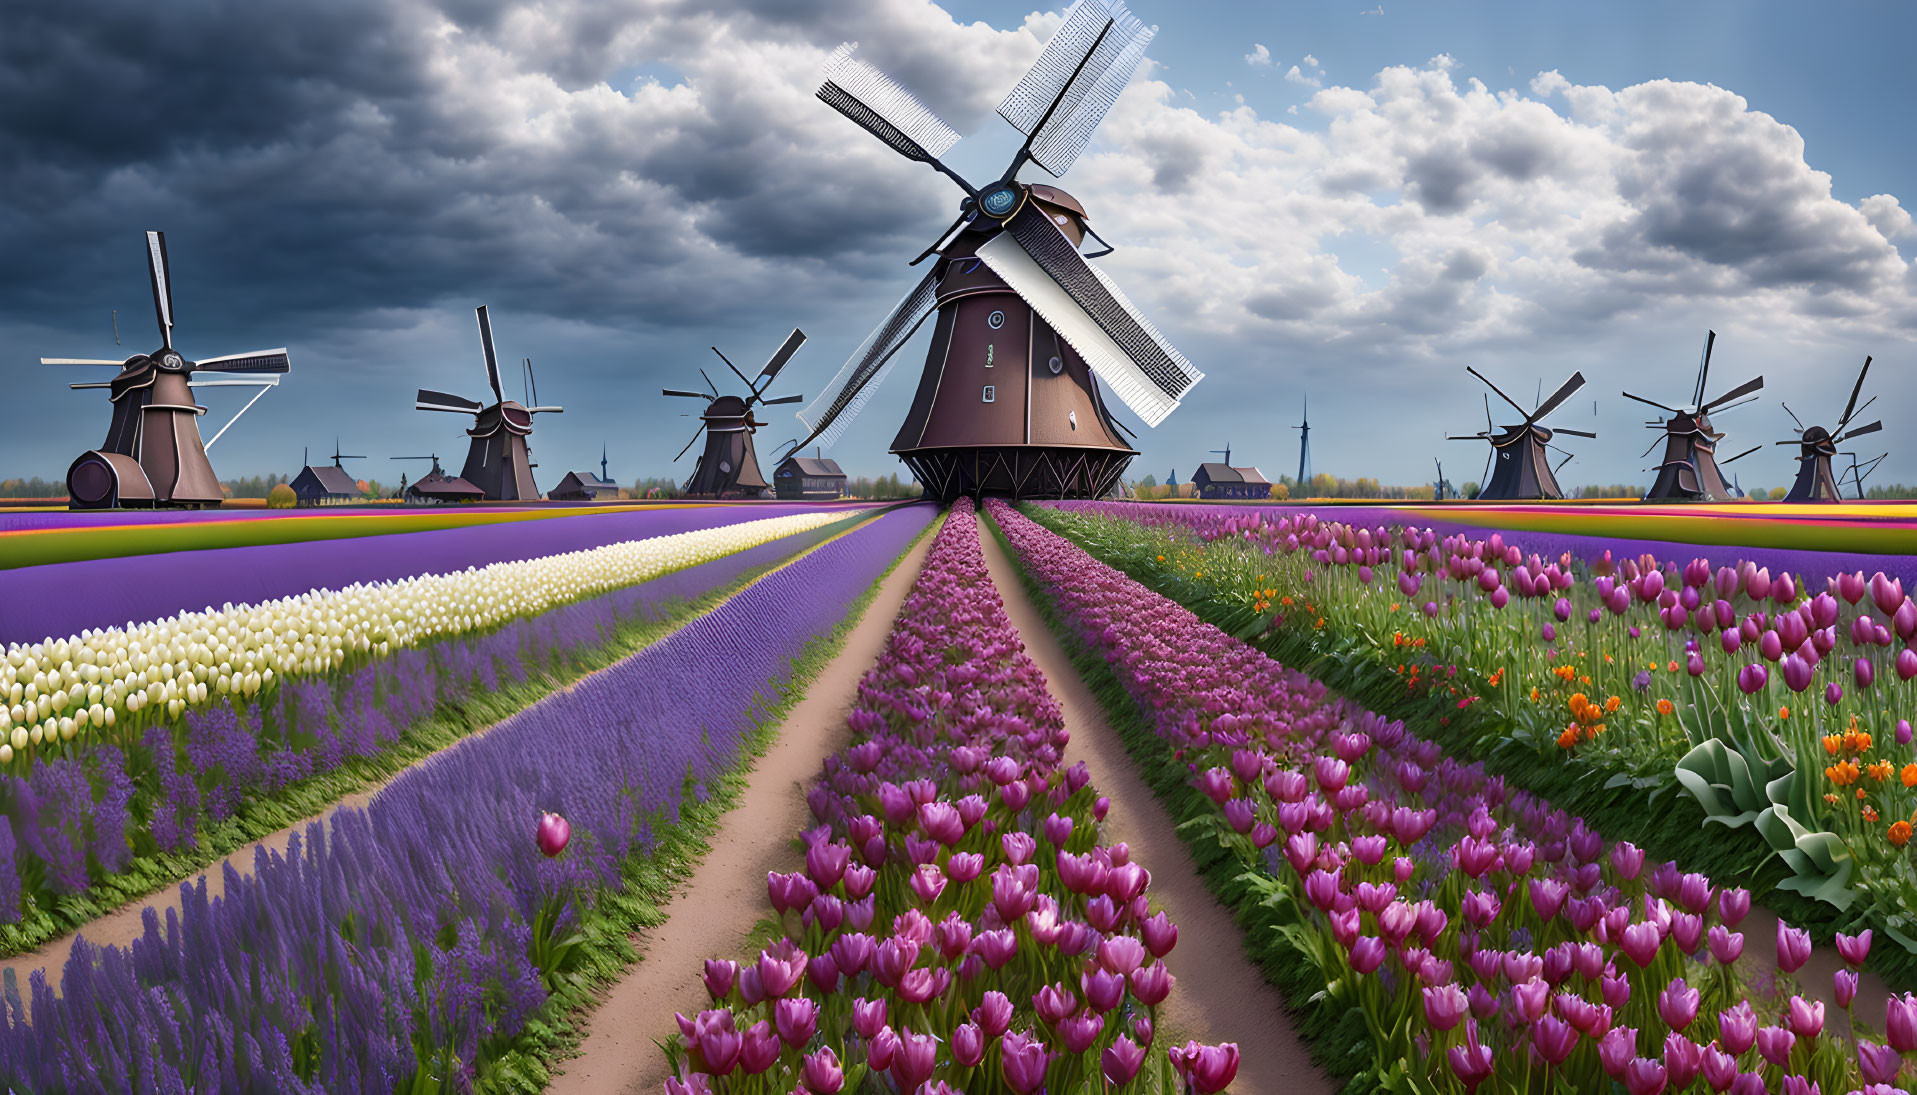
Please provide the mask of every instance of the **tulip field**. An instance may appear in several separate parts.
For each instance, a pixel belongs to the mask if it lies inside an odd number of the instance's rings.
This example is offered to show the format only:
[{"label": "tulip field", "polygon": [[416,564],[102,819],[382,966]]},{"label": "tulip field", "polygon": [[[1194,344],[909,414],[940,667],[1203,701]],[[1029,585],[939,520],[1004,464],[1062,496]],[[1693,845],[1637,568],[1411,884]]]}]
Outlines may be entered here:
[{"label": "tulip field", "polygon": [[[208,523],[262,526],[244,545],[91,551],[0,572],[0,1089],[26,1091],[514,1091],[632,1085],[594,1064],[597,1011],[620,986],[644,981],[663,999],[643,1053],[667,1095],[1083,1095],[1245,1092],[1282,1049],[1218,1029],[1220,1010],[1268,1008],[1310,1056],[1277,1073],[1301,1091],[1893,1094],[1917,1079],[1917,608],[1881,527],[1825,553],[1746,515],[1694,543],[1630,538],[1629,514],[1581,529],[1553,514],[1402,510],[961,500],[949,507],[716,506],[593,511],[325,538],[254,516]],[[748,803],[784,786],[793,821],[739,879],[700,871]],[[1219,940],[1276,990],[1270,1004],[1229,996],[1192,947]],[[734,925],[695,949],[655,952],[657,928],[684,916]],[[808,743],[796,770],[757,768],[783,734]],[[827,688],[825,728],[791,721],[812,688]],[[211,884],[203,868],[258,839]],[[1088,765],[1084,734],[1113,740]]]}]

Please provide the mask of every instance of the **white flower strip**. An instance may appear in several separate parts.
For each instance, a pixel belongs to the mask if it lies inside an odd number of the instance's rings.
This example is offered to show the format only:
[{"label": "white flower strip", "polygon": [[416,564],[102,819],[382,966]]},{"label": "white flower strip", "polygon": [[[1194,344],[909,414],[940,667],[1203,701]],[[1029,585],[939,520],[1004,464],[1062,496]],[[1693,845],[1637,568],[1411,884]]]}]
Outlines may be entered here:
[{"label": "white flower strip", "polygon": [[759,520],[465,570],[302,593],[257,605],[231,605],[122,628],[91,630],[30,645],[10,644],[0,668],[0,765],[42,741],[70,741],[91,727],[112,728],[121,717],[164,706],[168,718],[223,694],[254,695],[282,676],[319,674],[341,667],[350,653],[382,653],[445,637],[480,631],[557,606],[632,585],[840,520],[843,512],[822,512]]}]

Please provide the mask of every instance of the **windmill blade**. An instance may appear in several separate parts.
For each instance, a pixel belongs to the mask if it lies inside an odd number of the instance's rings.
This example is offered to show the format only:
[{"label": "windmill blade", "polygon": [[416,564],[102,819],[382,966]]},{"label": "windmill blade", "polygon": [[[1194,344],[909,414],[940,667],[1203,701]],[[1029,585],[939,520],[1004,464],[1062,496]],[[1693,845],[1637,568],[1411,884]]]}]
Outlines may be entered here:
[{"label": "windmill blade", "polygon": [[504,402],[504,398],[487,307],[479,306],[476,311],[478,325],[482,341],[485,362],[489,384],[497,402]]},{"label": "windmill blade", "polygon": [[164,348],[172,349],[173,309],[170,282],[170,269],[163,232],[149,230],[146,234],[150,281],[154,298],[157,318]]},{"label": "windmill blade", "polygon": [[1528,413],[1518,404],[1480,373],[1476,371],[1474,367],[1467,366],[1467,371],[1484,383],[1493,393],[1497,394],[1522,415],[1526,415],[1528,421]]},{"label": "windmill blade", "polygon": [[756,392],[752,381],[747,378],[716,346],[711,346],[712,350],[743,383],[747,385],[748,390]]},{"label": "windmill blade", "polygon": [[1877,432],[1883,430],[1883,424],[1881,420],[1877,420],[1849,431],[1835,440],[1842,442],[1861,435]]},{"label": "windmill blade", "polygon": [[1856,412],[1856,404],[1872,360],[1868,354],[1853,388],[1850,398],[1835,430],[1841,431]]},{"label": "windmill blade", "polygon": [[1580,372],[1576,372],[1547,400],[1542,404],[1527,418],[1527,422],[1536,422],[1548,415],[1585,384],[1585,379]]},{"label": "windmill blade", "polygon": [[709,375],[701,368],[699,370],[711,390],[711,398],[719,398],[719,392]]},{"label": "windmill blade", "polygon": [[1624,397],[1655,407],[1673,414],[1685,413],[1678,409],[1626,392],[1621,392]]},{"label": "windmill blade", "polygon": [[696,431],[692,438],[675,458],[673,462],[676,463],[689,451],[693,444],[697,442],[703,433],[705,428],[702,423],[700,428]]},{"label": "windmill blade", "polygon": [[1663,440],[1662,436],[1653,442],[1644,452],[1640,454],[1640,459],[1648,456]]},{"label": "windmill blade", "polygon": [[689,397],[704,400],[709,400],[713,398],[710,394],[702,392],[668,389],[662,389],[662,394],[666,396]]},{"label": "windmill blade", "polygon": [[769,383],[779,372],[796,352],[805,342],[807,337],[801,329],[795,328],[761,370],[757,378]]},{"label": "windmill blade", "polygon": [[1045,212],[1029,201],[1006,224],[1006,229],[979,248],[976,254],[1083,357],[1093,372],[1151,427],[1160,423],[1203,375],[1152,326],[1104,273],[1089,264]]},{"label": "windmill blade", "polygon": [[266,350],[222,356],[194,362],[194,372],[204,371],[273,374],[285,374],[290,372],[290,359],[285,348]]},{"label": "windmill blade", "polygon": [[908,159],[929,164],[949,176],[971,194],[974,189],[937,159],[959,139],[958,133],[923,104],[916,96],[875,68],[852,56],[858,43],[843,43],[827,60],[816,96]]},{"label": "windmill blade", "polygon": [[416,399],[416,409],[435,410],[464,413],[473,413],[482,409],[482,404],[455,395],[424,389],[418,389]]},{"label": "windmill blade", "polygon": [[1692,405],[1697,406],[1702,405],[1707,382],[1708,370],[1715,340],[1715,330],[1707,330],[1707,337],[1701,357],[1700,369]]},{"label": "windmill blade", "polygon": [[537,405],[525,408],[528,414],[556,413],[564,413],[564,407],[560,405]]},{"label": "windmill blade", "polygon": [[1764,446],[1758,445],[1744,451],[1727,459],[1718,462],[1720,466],[1728,464],[1760,450]]},{"label": "windmill blade", "polygon": [[974,218],[977,214],[972,208],[962,208],[958,217],[947,230],[922,252],[907,264],[915,267],[926,258],[934,254],[943,253]]},{"label": "windmill blade", "polygon": [[1574,455],[1570,453],[1566,452],[1563,460],[1558,463],[1553,470],[1554,474],[1560,471],[1574,459]]},{"label": "windmill blade", "polygon": [[50,366],[110,366],[116,368],[123,368],[125,360],[58,358],[41,357],[40,364]]},{"label": "windmill blade", "polygon": [[1450,440],[1490,440],[1494,435],[1486,433],[1471,435],[1446,435],[1445,439]]},{"label": "windmill blade", "polygon": [[1780,405],[1792,419],[1795,424],[1796,428],[1795,432],[1802,433],[1804,429],[1801,420],[1788,406],[1780,401]]},{"label": "windmill blade", "polygon": [[776,398],[762,401],[762,405],[768,406],[788,404],[803,402],[804,396],[796,394],[789,396]]},{"label": "windmill blade", "polygon": [[1557,427],[1552,429],[1552,433],[1559,433],[1593,439],[1596,439],[1598,435],[1593,432],[1579,430],[1568,428]]},{"label": "windmill blade", "polygon": [[1727,412],[1755,401],[1758,397],[1753,395],[1746,398],[1724,406],[1717,407],[1710,413],[1721,414]]},{"label": "windmill blade", "polygon": [[1707,404],[1702,404],[1699,409],[1706,414],[1714,408],[1753,393],[1764,388],[1764,379],[1761,375],[1735,388]]},{"label": "windmill blade", "polygon": [[1010,180],[1024,160],[1030,159],[1055,176],[1063,175],[1128,82],[1157,28],[1142,25],[1119,0],[1076,0],[1037,61],[999,106],[999,115],[1028,137],[1003,178]]},{"label": "windmill blade", "polygon": [[811,430],[796,446],[801,449],[818,439],[822,446],[830,446],[863,408],[870,395],[889,373],[894,356],[933,311],[936,303],[936,282],[934,273],[928,272],[851,355],[822,395],[796,416]]}]

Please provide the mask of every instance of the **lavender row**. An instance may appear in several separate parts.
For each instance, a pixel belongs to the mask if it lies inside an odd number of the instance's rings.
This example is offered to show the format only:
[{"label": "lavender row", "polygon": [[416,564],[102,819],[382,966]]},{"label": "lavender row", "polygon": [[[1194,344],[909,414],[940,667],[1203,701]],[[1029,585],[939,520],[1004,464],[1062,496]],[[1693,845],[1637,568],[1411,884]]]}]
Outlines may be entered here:
[{"label": "lavender row", "polygon": [[136,854],[191,852],[200,846],[200,826],[225,822],[251,803],[278,797],[291,784],[390,749],[408,728],[446,705],[459,705],[535,674],[575,669],[623,629],[664,619],[675,604],[702,596],[813,546],[834,532],[831,526],[734,553],[615,592],[510,623],[484,636],[444,640],[425,648],[401,650],[348,672],[290,681],[261,702],[189,711],[181,724],[149,726],[138,743],[105,747],[35,765],[26,779],[1,776],[7,824],[0,823],[0,926],[39,918],[38,930],[16,940],[15,951],[59,929],[50,916],[61,896],[85,893],[105,877],[125,871]]},{"label": "lavender row", "polygon": [[[285,857],[261,852],[250,878],[228,871],[225,896],[208,901],[203,886],[183,886],[183,910],[161,921],[149,912],[144,936],[127,949],[75,946],[58,998],[36,972],[26,1006],[11,990],[0,1013],[0,1074],[28,1090],[390,1091],[399,1087],[467,1090],[545,1001],[564,946],[597,895],[617,886],[623,860],[648,852],[658,825],[675,823],[686,793],[701,796],[705,781],[739,763],[743,742],[766,708],[757,682],[781,683],[805,645],[829,634],[855,599],[930,520],[929,508],[914,506],[833,541],[759,582],[685,629],[404,774],[363,809],[341,810],[329,828],[313,823]],[[545,859],[527,837],[544,810],[572,819],[572,849],[560,859]]]},{"label": "lavender row", "polygon": [[617,543],[813,511],[818,507],[794,506],[747,506],[633,510],[559,518],[494,523],[463,528],[283,544],[138,555],[0,570],[0,642],[36,642],[48,636],[156,619],[224,603],[257,604],[315,589],[338,589],[360,582],[385,581],[565,553]]}]

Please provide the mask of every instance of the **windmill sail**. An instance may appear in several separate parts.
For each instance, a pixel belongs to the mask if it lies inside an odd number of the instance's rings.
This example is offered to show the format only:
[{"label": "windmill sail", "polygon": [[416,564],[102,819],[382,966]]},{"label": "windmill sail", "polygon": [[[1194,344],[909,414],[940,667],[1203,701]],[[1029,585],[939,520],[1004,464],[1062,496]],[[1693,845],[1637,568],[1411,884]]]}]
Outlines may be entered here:
[{"label": "windmill sail", "polygon": [[195,371],[212,371],[241,373],[282,374],[290,372],[290,359],[285,347],[199,360],[195,362]]},{"label": "windmill sail", "polygon": [[797,414],[811,432],[794,448],[802,448],[818,440],[822,446],[830,446],[863,408],[873,391],[889,372],[896,354],[934,309],[936,302],[936,272],[928,272],[854,353],[814,403]]},{"label": "windmill sail", "polygon": [[1076,0],[1034,64],[998,107],[999,115],[1028,137],[1027,155],[1055,177],[1063,175],[1130,79],[1156,29],[1142,25],[1118,0]]},{"label": "windmill sail", "polygon": [[908,91],[875,68],[851,56],[858,46],[856,42],[842,44],[828,59],[817,97],[912,161],[933,163],[959,139],[959,134]]}]

